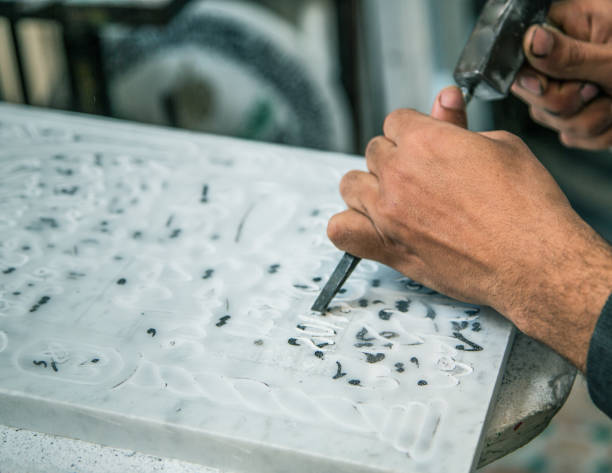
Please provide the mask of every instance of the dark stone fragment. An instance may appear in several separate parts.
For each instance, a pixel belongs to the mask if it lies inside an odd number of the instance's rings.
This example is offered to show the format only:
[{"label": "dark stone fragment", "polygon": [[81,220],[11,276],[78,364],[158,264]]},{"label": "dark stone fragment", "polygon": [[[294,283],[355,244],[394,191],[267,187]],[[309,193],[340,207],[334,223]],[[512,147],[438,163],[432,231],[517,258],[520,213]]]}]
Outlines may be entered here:
[{"label": "dark stone fragment", "polygon": [[68,188],[62,188],[60,191],[61,194],[70,195],[75,195],[79,188],[78,186],[72,186]]},{"label": "dark stone fragment", "polygon": [[410,300],[397,300],[395,305],[398,310],[399,311],[404,313],[409,311],[408,310],[411,302]]},{"label": "dark stone fragment", "polygon": [[387,311],[383,309],[384,310],[380,310],[378,314],[379,318],[383,320],[389,320],[391,317],[392,313]]},{"label": "dark stone fragment", "polygon": [[368,330],[364,327],[363,326],[355,336],[358,340],[367,341],[371,341],[375,339],[375,337],[368,337],[366,338],[367,333],[368,335]]},{"label": "dark stone fragment", "polygon": [[470,349],[464,347],[466,346],[462,344],[455,347],[457,350],[468,351],[482,351],[483,347],[471,341],[464,337],[461,333],[457,332],[453,332],[453,336],[459,340],[470,346]]},{"label": "dark stone fragment", "polygon": [[378,353],[374,354],[370,353],[364,353],[366,356],[366,361],[369,363],[376,363],[382,361],[385,357],[386,356],[382,353]]},{"label": "dark stone fragment", "polygon": [[420,380],[416,383],[420,386],[424,386],[428,384],[429,383],[425,380]]},{"label": "dark stone fragment", "polygon": [[319,350],[318,350],[314,352],[314,355],[318,358],[323,359],[324,355],[324,352]]},{"label": "dark stone fragment", "polygon": [[405,371],[404,364],[400,362],[396,362],[394,366],[395,366],[397,372],[401,373]]},{"label": "dark stone fragment", "polygon": [[155,336],[157,332],[155,328],[149,328],[146,333],[150,335],[152,336],[150,337],[154,337]]},{"label": "dark stone fragment", "polygon": [[397,337],[399,335],[395,332],[391,331],[382,331],[384,332],[380,332],[379,335],[387,339],[389,339]]},{"label": "dark stone fragment", "polygon": [[119,285],[125,285],[127,281],[125,278],[121,278],[119,279],[118,279],[116,283]]},{"label": "dark stone fragment", "polygon": [[289,344],[293,346],[300,346],[296,338],[289,338],[288,341]]},{"label": "dark stone fragment", "polygon": [[337,368],[337,372],[336,373],[332,378],[333,379],[338,379],[346,375],[346,373],[344,372],[342,372],[342,367],[340,363],[341,362],[336,361]]},{"label": "dark stone fragment", "polygon": [[360,380],[358,379],[352,379],[347,382],[350,384],[356,386],[360,385]]},{"label": "dark stone fragment", "polygon": [[368,300],[366,299],[360,299],[358,302],[360,307],[364,307],[364,308],[368,306]]},{"label": "dark stone fragment", "polygon": [[41,223],[50,227],[51,228],[58,228],[59,226],[57,222],[54,218],[48,217],[40,217],[40,219],[39,219]]}]

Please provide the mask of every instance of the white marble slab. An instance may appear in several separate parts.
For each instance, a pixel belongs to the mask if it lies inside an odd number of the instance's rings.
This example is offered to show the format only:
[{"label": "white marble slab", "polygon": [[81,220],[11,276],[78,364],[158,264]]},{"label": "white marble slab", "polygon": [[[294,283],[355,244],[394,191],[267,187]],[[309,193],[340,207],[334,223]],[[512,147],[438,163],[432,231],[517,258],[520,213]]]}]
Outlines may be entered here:
[{"label": "white marble slab", "polygon": [[349,157],[1,105],[0,114],[0,423],[176,458],[234,472],[470,472],[478,456],[483,425],[502,370],[512,332],[510,324],[492,311],[454,302],[372,262],[362,262],[325,316],[308,310],[341,255],[325,237],[327,218],[344,207],[336,189],[341,175],[350,168],[363,168],[363,160]]}]

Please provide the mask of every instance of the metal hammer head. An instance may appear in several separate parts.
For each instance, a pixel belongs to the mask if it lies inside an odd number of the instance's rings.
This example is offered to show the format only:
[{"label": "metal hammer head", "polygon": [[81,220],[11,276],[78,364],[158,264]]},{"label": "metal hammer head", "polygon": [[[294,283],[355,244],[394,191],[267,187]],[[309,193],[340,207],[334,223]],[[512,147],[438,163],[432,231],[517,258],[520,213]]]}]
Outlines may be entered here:
[{"label": "metal hammer head", "polygon": [[501,99],[507,95],[511,85],[524,60],[522,45],[525,32],[532,24],[544,22],[552,0],[488,0],[461,55],[454,72],[454,79],[468,97],[474,96],[487,100]]}]

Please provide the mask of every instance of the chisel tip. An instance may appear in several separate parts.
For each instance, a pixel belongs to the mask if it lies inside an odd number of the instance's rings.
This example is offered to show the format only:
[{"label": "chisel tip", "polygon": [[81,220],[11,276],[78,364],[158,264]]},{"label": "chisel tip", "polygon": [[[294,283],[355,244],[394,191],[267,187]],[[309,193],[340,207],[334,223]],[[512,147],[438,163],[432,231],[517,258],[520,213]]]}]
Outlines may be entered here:
[{"label": "chisel tip", "polygon": [[353,271],[359,262],[361,258],[345,253],[327,282],[311,308],[311,310],[325,313],[331,301],[341,288],[344,283]]}]

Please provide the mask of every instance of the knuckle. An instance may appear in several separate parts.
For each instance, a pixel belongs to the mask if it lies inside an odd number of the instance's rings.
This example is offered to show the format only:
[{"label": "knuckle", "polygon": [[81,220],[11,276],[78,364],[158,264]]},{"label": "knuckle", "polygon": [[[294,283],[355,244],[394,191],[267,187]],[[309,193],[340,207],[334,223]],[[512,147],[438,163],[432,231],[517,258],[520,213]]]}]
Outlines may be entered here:
[{"label": "knuckle", "polygon": [[542,112],[538,107],[532,106],[530,107],[529,108],[529,115],[534,121],[541,122]]},{"label": "knuckle", "polygon": [[370,139],[367,145],[365,150],[365,154],[366,158],[375,154],[377,154],[376,153],[380,146],[380,141],[382,138],[381,136],[377,136],[371,139]]},{"label": "knuckle", "polygon": [[604,132],[609,125],[608,119],[603,117],[599,117],[596,119],[587,121],[583,126],[583,135],[587,137],[594,137],[599,135]]},{"label": "knuckle", "polygon": [[517,144],[522,141],[519,137],[512,133],[505,130],[499,130],[495,132],[495,139],[499,141],[507,143],[513,145]]},{"label": "knuckle", "polygon": [[559,132],[559,139],[562,144],[567,147],[571,147],[573,146],[575,141],[573,137],[569,135],[565,132],[561,132],[560,134]]},{"label": "knuckle", "polygon": [[346,240],[347,230],[342,218],[339,214],[335,214],[337,215],[332,216],[328,223],[327,228],[327,235],[330,240],[336,245],[340,245]]},{"label": "knuckle", "polygon": [[554,115],[565,116],[575,113],[576,109],[576,100],[571,96],[567,96],[559,95],[554,97],[549,100],[546,108],[549,113]]},{"label": "knuckle", "polygon": [[503,130],[499,130],[491,133],[489,136],[498,141],[501,145],[514,152],[522,152],[527,146],[523,140],[518,136],[510,132]]},{"label": "knuckle", "polygon": [[569,134],[585,138],[591,138],[596,137],[602,134],[609,128],[612,123],[612,116],[610,113],[609,106],[603,101],[586,110],[572,119],[568,121],[567,126],[563,127],[563,131]]},{"label": "knuckle", "polygon": [[345,174],[342,178],[340,182],[340,191],[341,195],[345,195],[351,191],[354,187],[360,173],[356,170],[351,170]]},{"label": "knuckle", "polygon": [[383,125],[383,131],[384,129],[386,134],[388,130],[393,129],[398,121],[400,120],[400,117],[402,113],[402,109],[396,109],[387,115],[384,120]]},{"label": "knuckle", "polygon": [[545,126],[551,127],[550,121],[548,115],[541,108],[533,106],[529,108],[529,114],[533,121]]},{"label": "knuckle", "polygon": [[388,114],[384,121],[383,125],[383,129],[386,135],[389,130],[403,129],[404,125],[415,112],[414,110],[406,108],[401,108],[395,110]]}]

